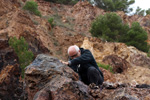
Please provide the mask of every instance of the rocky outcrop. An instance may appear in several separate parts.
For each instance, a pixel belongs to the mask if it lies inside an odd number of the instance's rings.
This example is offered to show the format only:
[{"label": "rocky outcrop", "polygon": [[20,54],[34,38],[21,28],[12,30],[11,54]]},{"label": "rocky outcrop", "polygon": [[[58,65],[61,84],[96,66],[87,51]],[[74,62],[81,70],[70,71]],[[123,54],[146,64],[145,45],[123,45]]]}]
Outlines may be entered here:
[{"label": "rocky outcrop", "polygon": [[140,66],[150,68],[150,58],[146,55],[139,54],[135,54],[130,57],[130,62],[135,65],[138,66]]},{"label": "rocky outcrop", "polygon": [[[149,96],[150,90],[149,92],[150,88],[149,89],[150,85],[143,84],[141,85],[135,85],[134,87],[127,84],[117,83],[104,82],[102,87],[100,88],[96,88],[94,85],[94,84],[89,85],[90,89],[90,93],[94,98],[95,96],[95,100],[149,100]],[[95,88],[92,87],[94,86]]]},{"label": "rocky outcrop", "polygon": [[0,71],[5,67],[8,65],[13,65],[17,63],[18,63],[18,58],[16,54],[15,53],[12,48],[10,48],[8,43],[8,39],[7,35],[3,34],[0,34]]},{"label": "rocky outcrop", "polygon": [[51,56],[41,54],[37,56],[37,57],[33,62],[33,63],[28,66],[27,67],[25,73],[25,81],[26,87],[25,89],[27,93],[27,95],[26,99],[31,100],[80,100],[137,100],[141,99],[146,100],[146,98],[149,98],[150,89],[150,85],[142,84],[137,84],[133,85],[126,83],[117,82],[113,83],[105,81],[102,86],[98,87],[93,84],[91,84],[88,86],[78,80],[78,75],[73,70],[59,62],[59,60]]},{"label": "rocky outcrop", "polygon": [[23,92],[22,83],[19,82],[20,72],[20,68],[18,64],[14,64],[16,65],[9,65],[5,66],[0,73],[0,99],[5,100],[14,100],[23,99],[23,95],[22,94]]},{"label": "rocky outcrop", "polygon": [[19,82],[19,78],[21,73],[21,70],[18,64],[18,58],[16,54],[13,49],[9,47],[8,40],[8,38],[6,34],[0,34],[0,99],[5,100],[9,100],[20,99],[22,94],[22,84],[23,83]]},{"label": "rocky outcrop", "polygon": [[101,98],[100,96],[101,99],[99,100],[150,100],[146,98],[149,98],[149,94],[150,92],[149,91],[150,89],[146,88],[141,89],[132,87],[122,87],[124,88],[110,89],[104,89],[101,93]]},{"label": "rocky outcrop", "polygon": [[150,28],[149,30],[150,26],[150,20],[149,22],[150,18],[150,15],[142,16],[136,15],[130,16],[126,15],[123,11],[118,11],[117,13],[122,19],[122,20],[130,26],[131,26],[133,22],[137,22],[141,25],[144,30],[145,28],[145,30],[148,34],[148,40],[147,41],[149,45],[150,43]]},{"label": "rocky outcrop", "polygon": [[90,35],[89,30],[92,22],[98,15],[102,15],[105,14],[105,11],[96,7],[91,5],[88,1],[84,1],[83,3],[83,1],[79,1],[72,9],[71,12],[72,10],[72,15],[74,16],[75,20],[75,30],[79,32],[79,33],[83,33],[87,36]]},{"label": "rocky outcrop", "polygon": [[[149,66],[149,59],[147,56],[147,54],[138,50],[134,47],[131,46],[129,47],[126,45],[122,43],[112,43],[104,42],[98,39],[94,38],[85,38],[82,45],[80,46],[91,51],[95,58],[98,63],[105,63],[103,62],[102,62],[105,57],[109,57],[110,56],[112,57],[106,60],[108,61],[105,61],[111,65],[116,66],[118,62],[120,66],[121,67],[117,67],[122,70],[123,73],[119,74],[115,74],[111,75],[111,73],[106,73],[108,72],[102,69],[101,68],[102,72],[103,70],[104,76],[105,81],[109,81],[115,83],[115,82],[119,82],[133,84],[150,84],[149,78],[150,74],[150,70],[148,66]],[[117,55],[116,59],[115,56],[111,56],[112,55]],[[112,61],[114,62],[111,62]]]},{"label": "rocky outcrop", "polygon": [[102,72],[104,76],[104,81],[112,82],[115,83],[116,82],[116,78],[114,74],[108,70],[104,69],[100,67],[99,67]]},{"label": "rocky outcrop", "polygon": [[82,45],[80,46],[86,49],[89,49],[91,51],[95,58],[98,63],[99,61],[99,63],[103,61],[103,59],[107,56],[114,55],[118,55],[116,56],[120,57],[128,62],[129,62],[129,64],[135,65],[136,67],[136,65],[133,61],[133,60],[136,61],[133,59],[138,59],[139,62],[141,60],[142,63],[143,61],[142,59],[134,58],[134,55],[141,55],[146,58],[148,62],[148,58],[146,56],[147,54],[143,52],[139,51],[139,50],[132,46],[128,46],[123,43],[115,43],[102,41],[94,38],[89,38],[85,37]]},{"label": "rocky outcrop", "polygon": [[74,100],[94,100],[88,93],[88,86],[87,86],[78,80],[78,75],[71,69],[65,65],[64,65],[57,59],[51,56],[41,54],[37,56],[37,57],[33,62],[33,63],[28,66],[27,67],[25,73],[26,93],[27,91],[28,97],[27,95],[28,100],[33,100],[34,97],[34,100],[63,100],[67,99]]},{"label": "rocky outcrop", "polygon": [[1,0],[0,7],[0,16],[1,16],[7,13],[16,9],[16,8],[21,6],[19,2],[19,0]]},{"label": "rocky outcrop", "polygon": [[113,67],[113,72],[121,73],[126,70],[128,70],[126,69],[132,66],[125,60],[120,57],[119,57],[116,55],[108,55],[110,56],[105,56],[105,58],[103,60],[104,63],[109,65]]},{"label": "rocky outcrop", "polygon": [[133,66],[129,68],[127,70],[121,74],[116,74],[115,77],[117,78],[116,81],[119,81],[123,83],[128,83],[132,85],[141,84],[150,84],[150,79],[149,81],[150,72],[149,74],[150,70],[149,68],[140,67],[138,66]]},{"label": "rocky outcrop", "polygon": [[20,0],[2,0],[0,4],[2,6],[0,6],[1,8],[0,13],[4,13],[0,16],[0,34],[7,34],[9,38],[10,37],[15,37],[20,38],[22,35],[28,43],[29,45],[30,50],[35,54],[38,54],[42,52],[45,53],[52,53],[50,50],[50,49],[52,46],[52,44],[49,39],[50,39],[48,35],[48,31],[52,30],[51,29],[51,27],[47,20],[42,19],[39,17],[31,14],[24,10],[22,10],[22,8],[21,4],[24,5],[24,3]]},{"label": "rocky outcrop", "polygon": [[[71,45],[76,44],[85,48],[90,49],[94,56],[97,62],[102,62],[103,59],[111,55],[117,55],[116,59],[119,61],[121,66],[118,67],[124,72],[117,74],[113,74],[101,68],[104,74],[104,80],[115,83],[115,82],[119,82],[124,83],[132,85],[131,86],[121,87],[116,87],[112,90],[108,89],[109,87],[103,89],[102,92],[100,90],[98,95],[92,96],[88,91],[88,87],[78,80],[78,75],[66,66],[61,64],[57,59],[44,55],[38,56],[36,60],[26,69],[26,74],[25,83],[27,95],[25,99],[33,100],[32,99],[38,100],[53,99],[51,100],[66,99],[83,99],[101,99],[105,100],[114,99],[143,99],[148,100],[150,97],[149,93],[149,89],[140,89],[132,86],[135,86],[138,84],[150,84],[149,78],[150,74],[150,69],[142,67],[149,67],[149,58],[145,56],[147,54],[137,50],[136,48],[127,46],[123,43],[109,43],[105,41],[102,41],[96,38],[88,38],[82,39],[86,35],[91,36],[89,32],[90,27],[91,23],[98,15],[102,15],[106,13],[105,11],[91,5],[87,2],[79,2],[74,6],[68,6],[59,4],[55,4],[49,3],[44,0],[33,0],[38,2],[38,7],[41,12],[43,16],[41,17],[31,14],[26,11],[22,10],[22,6],[26,0],[1,0],[0,5],[0,71],[0,99],[9,100],[22,99],[22,88],[21,84],[19,80],[20,70],[17,56],[14,52],[8,45],[8,39],[11,37],[18,37],[23,36],[29,44],[30,50],[34,52],[34,54],[45,53],[49,53],[53,55],[62,58],[67,58],[67,48]],[[127,16],[121,12],[117,12],[118,15],[121,16],[125,23],[128,23],[131,27],[131,22],[138,21],[147,32],[150,32],[149,29],[150,24],[149,23],[150,16],[141,17],[137,16]],[[51,26],[46,19],[53,16],[58,17],[61,24],[57,24],[52,30]],[[125,60],[130,63],[132,67],[126,69],[125,65],[129,65],[122,62]],[[72,22],[73,24],[71,28],[68,27],[68,22],[70,27]],[[114,67],[117,63],[113,63]],[[149,40],[146,42],[150,43]],[[58,19],[54,19],[54,21]],[[75,35],[80,34],[82,35]]]},{"label": "rocky outcrop", "polygon": [[46,47],[44,42],[42,42],[43,40],[41,39],[42,35],[40,36],[39,36],[37,31],[39,31],[34,25],[33,21],[31,19],[27,13],[19,9],[17,9],[13,12],[10,12],[0,17],[0,18],[4,20],[0,20],[0,23],[3,23],[0,25],[0,29],[3,29],[1,30],[0,30],[0,34],[7,34],[9,38],[10,37],[15,37],[20,38],[21,36],[25,38],[25,39],[29,45],[30,49],[32,50],[34,54],[37,54],[41,52],[49,52],[48,48]]}]

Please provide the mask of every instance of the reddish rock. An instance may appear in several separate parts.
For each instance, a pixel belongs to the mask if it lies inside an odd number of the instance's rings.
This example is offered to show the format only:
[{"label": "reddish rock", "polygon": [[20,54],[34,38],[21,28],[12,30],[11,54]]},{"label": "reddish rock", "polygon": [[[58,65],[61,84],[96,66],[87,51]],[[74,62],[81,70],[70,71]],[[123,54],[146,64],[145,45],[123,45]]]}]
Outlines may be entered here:
[{"label": "reddish rock", "polygon": [[116,55],[108,55],[110,56],[106,56],[103,60],[104,63],[108,64],[113,67],[113,71],[118,73],[122,73],[124,71],[128,68],[132,66],[125,60],[120,57],[119,57]]},{"label": "reddish rock", "polygon": [[22,92],[23,88],[22,90],[22,85],[19,81],[20,73],[20,69],[18,64],[14,64],[16,65],[9,65],[4,68],[3,69],[0,73],[0,99],[5,100],[14,100],[21,99],[21,95],[23,91]]},{"label": "reddish rock", "polygon": [[88,86],[78,80],[78,74],[76,73],[70,68],[65,65],[64,65],[57,59],[53,57],[46,55],[41,54],[37,56],[37,57],[33,62],[31,65],[27,66],[25,73],[26,93],[27,91],[28,96],[28,100],[33,100],[34,97],[34,100],[61,100],[59,99],[64,100],[68,99],[71,100],[93,100],[95,99],[91,97],[88,92]]},{"label": "reddish rock", "polygon": [[16,9],[17,7],[21,7],[20,6],[19,0],[1,0],[0,7],[0,16],[1,16],[11,11]]},{"label": "reddish rock", "polygon": [[107,81],[115,83],[116,81],[116,79],[113,73],[100,67],[100,69],[103,73],[104,77],[104,81]]},{"label": "reddish rock", "polygon": [[19,82],[19,78],[20,76],[21,70],[18,64],[18,58],[16,54],[13,49],[9,47],[7,35],[5,34],[1,34],[0,37],[0,99],[5,100],[9,100],[20,99],[22,92],[23,88],[22,90],[22,83]]},{"label": "reddish rock", "polygon": [[146,100],[150,100],[150,94],[148,95],[143,99]]},{"label": "reddish rock", "polygon": [[137,66],[140,66],[150,68],[150,58],[145,55],[139,54],[133,54],[135,55],[131,55],[130,60],[131,63]]},{"label": "reddish rock", "polygon": [[0,37],[0,72],[5,66],[9,65],[13,65],[17,63],[18,63],[18,58],[16,54],[13,49],[9,47],[7,35],[5,34],[1,34]]}]

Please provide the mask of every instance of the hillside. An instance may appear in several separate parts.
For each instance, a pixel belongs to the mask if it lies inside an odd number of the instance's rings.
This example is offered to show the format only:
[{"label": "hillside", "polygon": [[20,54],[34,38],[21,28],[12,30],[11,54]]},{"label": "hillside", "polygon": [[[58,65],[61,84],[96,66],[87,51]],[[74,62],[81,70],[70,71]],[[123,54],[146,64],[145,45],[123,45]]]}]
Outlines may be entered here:
[{"label": "hillside", "polygon": [[[0,5],[0,88],[0,99],[2,98],[6,99],[11,98],[23,98],[23,81],[20,76],[20,70],[18,62],[18,58],[16,54],[10,46],[9,47],[8,41],[11,37],[15,37],[19,38],[23,36],[29,45],[29,49],[34,53],[35,57],[41,53],[55,57],[59,59],[67,60],[67,48],[71,45],[75,44],[81,47],[87,48],[91,51],[95,58],[98,63],[108,64],[112,66],[115,72],[114,74],[113,74],[103,68],[99,68],[103,71],[104,75],[105,82],[120,83],[129,84],[133,86],[141,84],[146,84],[150,85],[150,79],[149,81],[150,71],[150,59],[147,54],[138,50],[134,47],[125,45],[124,43],[119,43],[105,42],[97,38],[92,37],[89,31],[90,30],[90,26],[93,20],[99,15],[104,15],[106,12],[103,10],[91,5],[87,1],[83,2],[79,1],[75,6],[68,5],[58,4],[47,2],[43,0],[35,0],[38,4],[38,8],[42,15],[41,17],[37,16],[26,11],[22,9],[25,4],[26,0],[1,0]],[[139,15],[129,16],[125,15],[124,12],[116,12],[123,19],[124,23],[128,23],[130,26],[132,22],[137,21],[148,33],[148,38],[147,42],[150,44],[150,15],[144,16],[137,16]],[[54,18],[55,25],[53,28],[48,22],[48,18]],[[102,98],[106,99],[110,97],[107,93],[107,89],[106,89]],[[149,94],[140,94],[144,96],[141,98],[149,98],[143,100],[149,100],[150,98]],[[35,77],[34,79],[29,81],[37,81]],[[28,73],[30,77],[30,70]],[[147,91],[150,92],[148,87]],[[134,93],[138,94],[135,90]],[[14,93],[10,92],[14,90]],[[33,96],[31,92],[31,98]],[[17,87],[18,83],[20,85]],[[91,96],[88,97],[92,98]]]}]

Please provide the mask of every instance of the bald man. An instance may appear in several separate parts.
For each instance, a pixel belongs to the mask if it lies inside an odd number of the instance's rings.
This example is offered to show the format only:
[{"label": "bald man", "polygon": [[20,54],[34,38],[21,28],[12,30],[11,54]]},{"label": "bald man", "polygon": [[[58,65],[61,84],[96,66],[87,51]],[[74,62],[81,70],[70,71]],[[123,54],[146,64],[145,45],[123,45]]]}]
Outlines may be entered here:
[{"label": "bald man", "polygon": [[92,83],[95,83],[97,85],[101,85],[103,83],[104,79],[103,74],[98,67],[96,62],[92,54],[89,50],[81,48],[77,47],[79,46],[74,45],[72,47],[71,45],[68,49],[69,60],[68,62],[62,61],[61,62],[67,65],[73,69],[74,71],[78,73],[81,79],[81,81],[88,85]]}]

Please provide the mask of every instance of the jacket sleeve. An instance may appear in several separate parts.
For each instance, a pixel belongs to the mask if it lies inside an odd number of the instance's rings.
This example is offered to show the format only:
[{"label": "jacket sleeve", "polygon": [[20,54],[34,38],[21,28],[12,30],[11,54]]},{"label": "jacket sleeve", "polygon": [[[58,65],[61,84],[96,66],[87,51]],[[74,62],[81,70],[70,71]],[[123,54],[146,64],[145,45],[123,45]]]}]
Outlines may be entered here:
[{"label": "jacket sleeve", "polygon": [[85,50],[83,54],[80,56],[72,60],[71,61],[71,65],[75,65],[82,64],[89,63],[89,61],[91,61],[93,57],[90,51],[89,50]]}]

